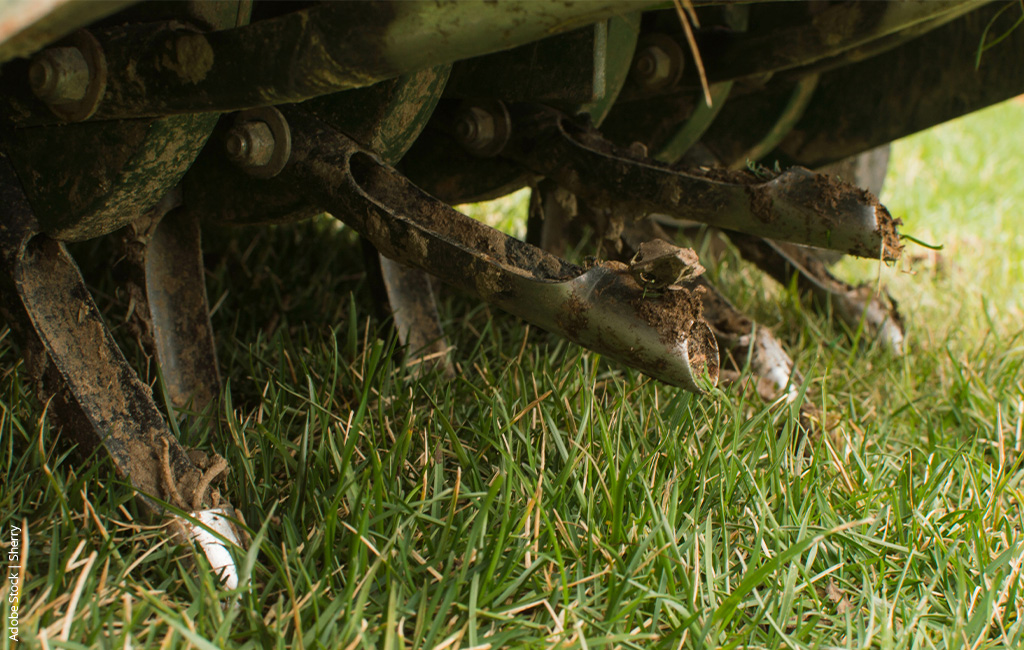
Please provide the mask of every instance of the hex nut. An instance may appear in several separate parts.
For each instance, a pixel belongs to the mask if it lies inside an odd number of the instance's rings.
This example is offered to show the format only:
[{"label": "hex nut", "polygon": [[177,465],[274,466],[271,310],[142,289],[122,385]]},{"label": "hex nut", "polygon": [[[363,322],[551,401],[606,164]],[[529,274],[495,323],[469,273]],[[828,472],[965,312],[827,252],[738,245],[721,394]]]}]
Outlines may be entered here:
[{"label": "hex nut", "polygon": [[262,167],[268,165],[274,156],[275,140],[270,127],[265,121],[252,121],[237,125],[231,129],[226,138],[225,146],[228,158],[236,164],[247,167]]},{"label": "hex nut", "polygon": [[507,143],[511,132],[511,122],[508,112],[503,103],[496,100],[490,100],[464,104],[454,116],[450,133],[459,144],[472,155],[480,157],[490,157],[499,154]]},{"label": "hex nut", "polygon": [[225,154],[246,173],[257,178],[272,178],[282,171],[291,158],[291,135],[287,121],[282,113],[275,107],[261,107],[246,110],[236,114],[233,125],[226,135],[224,142]]}]

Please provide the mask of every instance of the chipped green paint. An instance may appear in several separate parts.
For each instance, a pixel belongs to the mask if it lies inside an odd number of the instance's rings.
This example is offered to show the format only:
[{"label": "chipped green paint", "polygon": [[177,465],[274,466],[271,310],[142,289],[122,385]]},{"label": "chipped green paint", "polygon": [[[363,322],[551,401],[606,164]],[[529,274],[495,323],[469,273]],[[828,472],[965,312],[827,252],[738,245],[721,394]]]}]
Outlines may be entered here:
[{"label": "chipped green paint", "polygon": [[[72,241],[84,240],[114,231],[145,213],[179,182],[196,158],[210,136],[219,117],[219,113],[198,113],[147,120],[127,120],[82,123],[73,128],[30,128],[13,130],[5,136],[7,149],[44,232],[58,239]],[[187,82],[196,83],[202,80],[214,63],[213,52],[204,34],[186,33],[176,41],[177,48],[166,53],[162,63]],[[180,5],[183,20],[197,19],[212,29],[232,27],[249,19],[249,3],[243,2],[196,2]]]}]

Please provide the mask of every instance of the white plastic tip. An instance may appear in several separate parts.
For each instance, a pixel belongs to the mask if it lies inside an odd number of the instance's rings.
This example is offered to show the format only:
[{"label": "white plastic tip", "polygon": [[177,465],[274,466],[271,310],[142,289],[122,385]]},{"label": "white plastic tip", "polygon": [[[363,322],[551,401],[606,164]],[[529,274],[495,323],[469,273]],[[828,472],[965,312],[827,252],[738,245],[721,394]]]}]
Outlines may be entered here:
[{"label": "white plastic tip", "polygon": [[237,589],[239,582],[238,569],[226,543],[230,543],[237,548],[241,548],[241,543],[227,512],[222,507],[192,512],[191,519],[179,518],[179,522],[184,528],[190,540],[196,542],[224,587],[230,590]]}]

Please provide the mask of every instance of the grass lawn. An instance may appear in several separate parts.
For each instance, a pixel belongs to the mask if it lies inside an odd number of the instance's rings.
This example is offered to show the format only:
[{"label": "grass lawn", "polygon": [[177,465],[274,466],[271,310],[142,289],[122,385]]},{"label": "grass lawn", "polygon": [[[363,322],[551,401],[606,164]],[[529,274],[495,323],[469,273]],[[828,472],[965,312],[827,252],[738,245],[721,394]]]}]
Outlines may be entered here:
[{"label": "grass lawn", "polygon": [[[455,379],[410,373],[393,355],[386,328],[372,319],[352,234],[321,221],[288,228],[207,234],[210,292],[225,388],[220,412],[183,430],[185,444],[223,453],[232,467],[222,491],[243,513],[256,542],[240,562],[253,588],[225,593],[208,571],[194,572],[189,551],[167,544],[159,528],[142,521],[127,489],[105,461],[82,463],[63,446],[28,387],[27,373],[5,329],[0,330],[0,541],[7,542],[11,524],[28,528],[29,543],[21,596],[20,636],[28,647],[369,648],[631,647],[698,648],[1018,648],[1024,645],[1022,458],[1024,407],[1024,161],[1020,150],[1024,105],[1010,102],[898,143],[883,200],[911,236],[944,245],[938,252],[911,244],[898,267],[846,259],[839,273],[888,287],[908,320],[910,354],[898,360],[862,337],[845,332],[728,253],[709,269],[734,300],[781,336],[807,378],[797,404],[767,404],[735,387],[702,397],[666,387],[466,298],[444,292],[441,306],[457,369]],[[124,297],[102,282],[96,293],[115,332],[124,337]],[[798,417],[801,403],[813,405],[819,416],[805,428]],[[79,254],[103,264],[102,246],[85,246]]]}]

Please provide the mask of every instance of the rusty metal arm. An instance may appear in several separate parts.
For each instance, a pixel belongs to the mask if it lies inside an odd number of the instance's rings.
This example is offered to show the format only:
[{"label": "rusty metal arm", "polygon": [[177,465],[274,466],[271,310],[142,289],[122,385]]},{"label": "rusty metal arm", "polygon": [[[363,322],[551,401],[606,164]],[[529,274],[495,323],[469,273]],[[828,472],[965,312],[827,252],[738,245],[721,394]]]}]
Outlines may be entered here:
[{"label": "rusty metal arm", "polygon": [[136,377],[113,340],[89,294],[76,265],[61,243],[36,233],[35,219],[5,158],[0,161],[0,190],[4,215],[0,229],[0,254],[2,258],[8,311],[21,338],[46,355],[58,398],[73,412],[71,420],[88,424],[81,440],[86,451],[99,444],[105,448],[122,476],[129,478],[151,510],[161,510],[148,496],[172,501],[161,468],[161,456],[165,451],[175,488],[188,500],[201,475],[166,426],[148,388]]},{"label": "rusty metal arm", "polygon": [[[86,287],[78,268],[62,243],[38,233],[38,224],[6,156],[0,154],[0,282],[4,316],[23,344],[51,412],[60,419],[63,433],[74,435],[84,456],[99,448],[108,454],[119,474],[133,485],[144,511],[153,516],[170,515],[169,533],[182,541],[194,540],[229,589],[238,586],[237,569],[227,547],[244,544],[245,534],[231,522],[237,514],[227,502],[216,503],[209,490],[210,484],[227,466],[200,468],[168,429],[148,387],[135,374],[114,341]],[[163,502],[189,513],[187,517],[166,512]]]},{"label": "rusty metal arm", "polygon": [[898,259],[901,249],[894,219],[872,194],[840,180],[797,167],[765,180],[749,172],[690,169],[682,171],[612,146],[595,131],[578,126],[556,111],[542,107],[519,105],[511,108],[513,135],[502,155],[554,180],[567,189],[596,205],[610,206],[631,214],[663,213],[749,234],[847,252],[854,255],[889,260]]},{"label": "rusty metal arm", "polygon": [[718,350],[712,333],[700,315],[699,297],[679,286],[660,295],[646,295],[623,264],[609,263],[585,270],[469,218],[416,188],[409,181],[343,135],[295,109],[284,111],[292,132],[292,158],[280,177],[286,182],[301,183],[334,215],[355,228],[386,256],[427,271],[446,282],[494,304],[541,327],[636,368],[663,381],[695,391],[701,390],[699,379],[703,374],[714,383],[718,373]]}]

